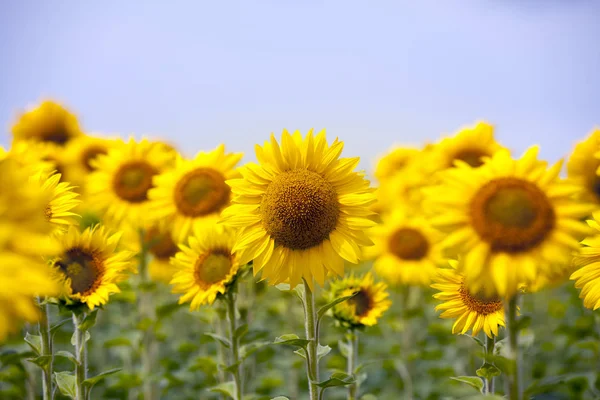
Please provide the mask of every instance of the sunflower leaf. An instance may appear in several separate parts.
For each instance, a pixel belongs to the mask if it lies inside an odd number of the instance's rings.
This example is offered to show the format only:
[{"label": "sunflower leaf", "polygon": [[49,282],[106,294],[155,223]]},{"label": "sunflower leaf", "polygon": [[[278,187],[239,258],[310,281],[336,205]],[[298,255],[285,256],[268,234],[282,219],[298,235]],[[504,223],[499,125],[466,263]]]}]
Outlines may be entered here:
[{"label": "sunflower leaf", "polygon": [[237,340],[239,340],[248,333],[249,329],[249,328],[248,324],[243,324],[236,329],[234,333],[234,338]]},{"label": "sunflower leaf", "polygon": [[276,397],[275,397],[269,400],[289,400],[289,398],[284,396],[278,396]]},{"label": "sunflower leaf", "polygon": [[495,366],[486,362],[482,367],[476,370],[476,375],[485,379],[490,379],[496,376],[497,376],[501,375],[501,371]]},{"label": "sunflower leaf", "polygon": [[334,387],[341,386],[347,386],[352,384],[356,382],[354,377],[350,375],[343,373],[333,373],[330,378],[324,381],[317,383],[316,385],[322,388]]},{"label": "sunflower leaf", "polygon": [[42,347],[41,336],[37,335],[31,335],[27,331],[24,339],[29,345],[32,349],[37,355],[40,355],[42,351],[41,348]]},{"label": "sunflower leaf", "polygon": [[331,351],[332,350],[330,346],[326,345],[327,346],[321,346],[319,343],[317,350],[317,359],[319,360],[323,357],[330,353]]},{"label": "sunflower leaf", "polygon": [[177,301],[173,302],[172,302],[165,304],[156,307],[156,316],[158,320],[160,320],[168,317],[181,308],[182,308],[182,305]]},{"label": "sunflower leaf", "polygon": [[59,322],[50,328],[50,332],[52,335],[61,327],[65,324],[70,321],[72,321],[72,318],[68,318]]},{"label": "sunflower leaf", "polygon": [[356,296],[359,292],[356,292],[351,295],[338,298],[320,308],[317,313],[317,321],[319,321],[325,314],[328,310],[332,308],[338,304],[348,300]]},{"label": "sunflower leaf", "polygon": [[41,368],[46,371],[52,360],[52,356],[48,355],[43,355],[33,358],[28,359],[26,360],[30,362],[37,365]]},{"label": "sunflower leaf", "polygon": [[97,375],[93,377],[91,377],[83,381],[83,386],[88,388],[89,389],[90,389],[97,383],[101,381],[107,377],[116,373],[122,370],[122,368],[115,368],[100,373]]},{"label": "sunflower leaf", "polygon": [[344,357],[348,358],[349,355],[351,351],[350,345],[345,341],[343,340],[339,340],[338,343],[338,347],[340,351],[340,352]]},{"label": "sunflower leaf", "polygon": [[235,394],[235,382],[232,381],[228,381],[212,387],[208,388],[209,391],[226,395],[234,399],[235,399],[234,392]]},{"label": "sunflower leaf", "polygon": [[65,371],[61,372],[55,372],[54,374],[56,383],[60,391],[63,395],[71,398],[72,399],[76,399],[76,377],[72,373]]},{"label": "sunflower leaf", "polygon": [[79,365],[79,363],[76,358],[73,354],[67,351],[59,351],[55,353],[55,356],[65,358],[69,360],[75,365]]},{"label": "sunflower leaf", "polygon": [[282,344],[300,347],[302,348],[306,348],[306,347],[311,341],[312,340],[306,339],[302,339],[297,336],[298,335],[292,334],[287,334],[276,338],[273,344]]},{"label": "sunflower leaf", "polygon": [[255,352],[264,347],[271,344],[271,342],[265,341],[258,341],[260,342],[255,342],[240,346],[240,356],[242,360],[245,359]]},{"label": "sunflower leaf", "polygon": [[226,337],[216,334],[209,332],[205,332],[204,335],[208,336],[219,342],[224,346],[227,348],[230,348],[231,346],[231,342]]},{"label": "sunflower leaf", "polygon": [[460,382],[464,383],[474,388],[480,392],[484,391],[483,390],[484,385],[483,381],[480,377],[470,376],[459,376],[457,377],[450,377],[450,379]]},{"label": "sunflower leaf", "polygon": [[306,359],[306,350],[303,348],[299,348],[299,349],[294,351],[295,354],[297,354],[303,358]]},{"label": "sunflower leaf", "polygon": [[282,283],[275,286],[278,290],[285,292],[291,292],[293,291],[296,296],[304,303],[305,295],[304,285],[300,284],[294,287],[294,289],[291,289],[290,285],[286,283]]},{"label": "sunflower leaf", "polygon": [[237,361],[237,362],[227,366],[226,367],[222,369],[227,372],[234,373],[242,362],[242,360]]},{"label": "sunflower leaf", "polygon": [[[84,338],[85,342],[89,341],[91,337],[91,335],[89,331],[85,331],[84,336]],[[76,332],[74,332],[71,338],[71,343],[74,347],[76,344]]]},{"label": "sunflower leaf", "polygon": [[85,331],[86,332],[95,325],[98,312],[97,308],[90,313],[85,316],[84,320],[80,323],[78,327],[81,331]]}]

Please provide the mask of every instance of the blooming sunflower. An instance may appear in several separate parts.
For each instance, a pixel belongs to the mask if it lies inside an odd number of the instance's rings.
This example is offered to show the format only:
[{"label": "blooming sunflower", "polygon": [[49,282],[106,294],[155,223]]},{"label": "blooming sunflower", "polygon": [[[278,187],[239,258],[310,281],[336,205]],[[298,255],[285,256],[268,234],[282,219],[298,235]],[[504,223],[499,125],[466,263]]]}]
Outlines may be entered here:
[{"label": "blooming sunflower", "polygon": [[378,160],[375,170],[375,177],[381,182],[403,172],[405,168],[409,166],[416,157],[421,153],[417,148],[398,147],[391,150]]},{"label": "blooming sunflower", "polygon": [[331,282],[327,295],[329,301],[333,301],[341,297],[349,296],[356,293],[355,296],[334,306],[332,310],[334,317],[344,326],[350,328],[355,328],[375,325],[384,312],[391,306],[391,301],[388,299],[389,295],[386,284],[382,282],[374,283],[373,275],[369,272],[362,276],[354,276],[354,273],[343,279],[339,279]]},{"label": "blooming sunflower", "polygon": [[223,211],[222,216],[225,224],[241,229],[241,237],[234,250],[242,252],[242,263],[254,260],[254,272],[262,271],[263,276],[272,284],[288,282],[293,288],[304,278],[310,286],[314,279],[322,286],[329,271],[342,277],[344,270],[344,259],[357,264],[361,254],[361,247],[373,244],[363,231],[375,224],[369,217],[373,215],[368,207],[375,201],[375,197],[363,173],[353,172],[360,158],[339,158],[344,144],[336,139],[331,145],[327,143],[324,130],[314,137],[311,130],[304,139],[298,131],[291,135],[284,130],[281,147],[272,134],[270,142],[255,147],[259,164],[250,163],[238,169],[244,178],[227,181],[233,192],[232,205]]},{"label": "blooming sunflower", "polygon": [[175,168],[159,175],[154,178],[155,187],[149,191],[148,195],[151,201],[151,210],[150,217],[156,221],[165,220],[172,221],[172,230],[175,242],[184,242],[194,225],[217,222],[222,209],[228,206],[230,202],[230,188],[224,181],[240,176],[234,169],[242,157],[243,153],[235,153],[225,154],[225,145],[221,145],[211,152],[199,152],[193,160],[185,160],[178,156]]},{"label": "blooming sunflower", "polygon": [[118,224],[124,221],[128,221],[137,224],[146,219],[148,208],[148,192],[153,186],[153,178],[160,173],[171,166],[173,154],[165,150],[163,146],[159,146],[144,139],[138,142],[131,138],[127,143],[119,142],[105,155],[100,154],[91,163],[97,170],[89,175],[86,193],[89,204],[102,212],[109,221],[113,221]]},{"label": "blooming sunflower", "polygon": [[241,265],[238,256],[232,252],[236,241],[236,232],[221,225],[207,225],[198,226],[189,238],[188,245],[180,244],[180,251],[170,260],[176,270],[170,283],[173,287],[172,292],[183,294],[179,300],[179,305],[190,301],[190,310],[197,310],[202,304],[213,304],[218,294],[225,294],[230,285],[234,282]]},{"label": "blooming sunflower", "polygon": [[579,238],[588,232],[587,226],[578,220],[594,208],[589,205],[576,202],[571,197],[582,189],[558,177],[561,167],[560,161],[548,169],[546,163],[537,160],[538,149],[535,145],[527,151],[520,160],[513,160],[507,152],[497,152],[483,167],[473,168],[464,163],[443,173],[440,185],[427,190],[430,211],[435,214],[429,219],[433,225],[448,233],[442,244],[446,248],[464,255],[463,267],[467,284],[472,292],[478,292],[484,287],[488,295],[496,292],[501,296],[512,296],[522,284],[529,285],[541,275],[553,275],[569,266],[573,252],[579,249]]},{"label": "blooming sunflower", "polygon": [[365,255],[369,258],[376,258],[373,266],[378,275],[385,279],[389,283],[395,285],[405,284],[410,285],[421,285],[428,286],[432,277],[436,271],[437,267],[445,261],[439,243],[441,238],[439,232],[431,228],[425,219],[421,217],[408,217],[407,213],[397,210],[390,214],[382,216],[382,224],[372,228],[370,236],[374,242],[374,246],[365,249]]},{"label": "blooming sunflower", "polygon": [[31,139],[42,142],[51,143],[57,146],[61,147],[65,145],[72,139],[82,134],[77,118],[63,106],[53,101],[44,101],[38,106],[20,115],[18,120],[12,128],[13,140],[14,142]]},{"label": "blooming sunflower", "polygon": [[574,266],[577,270],[571,274],[570,279],[575,281],[575,288],[582,289],[579,297],[583,299],[585,307],[595,310],[600,308],[600,215],[599,211],[593,214],[593,219],[588,221],[588,223],[594,231],[594,235],[588,237],[582,241],[583,246],[579,254],[574,257]]},{"label": "blooming sunflower", "polygon": [[85,303],[90,310],[107,303],[110,294],[121,292],[117,284],[127,279],[129,272],[135,271],[134,253],[124,250],[117,250],[121,234],[109,234],[103,226],[88,228],[81,232],[76,228],[71,226],[61,238],[62,249],[59,255],[50,261],[58,281],[63,285],[63,296],[68,303]]},{"label": "blooming sunflower", "polygon": [[600,205],[600,171],[600,129],[594,129],[587,138],[576,145],[567,163],[567,169],[568,177],[583,186],[584,190],[580,193],[580,197],[583,201],[592,202],[597,205]]},{"label": "blooming sunflower", "polygon": [[118,141],[111,139],[86,135],[81,135],[69,142],[65,149],[64,156],[65,163],[68,170],[69,181],[74,184],[81,186],[85,185],[86,177],[96,169],[92,162],[99,155],[107,154],[109,150]]},{"label": "blooming sunflower", "polygon": [[70,184],[65,182],[60,182],[61,175],[58,173],[47,173],[42,170],[30,178],[33,183],[40,187],[42,192],[47,193],[48,202],[45,206],[43,212],[47,221],[55,226],[52,233],[59,233],[64,231],[71,225],[76,225],[79,223],[77,219],[79,215],[71,211],[78,206],[81,202],[78,198],[78,194]]},{"label": "blooming sunflower", "polygon": [[430,286],[440,292],[433,295],[434,298],[444,302],[436,306],[435,311],[443,310],[440,318],[457,318],[451,330],[453,334],[464,334],[471,329],[473,337],[483,330],[488,337],[498,336],[498,326],[505,326],[503,302],[499,297],[486,295],[483,291],[474,292],[465,286],[464,277],[456,270],[457,262],[451,261],[451,269],[439,269],[433,279],[435,283]]}]

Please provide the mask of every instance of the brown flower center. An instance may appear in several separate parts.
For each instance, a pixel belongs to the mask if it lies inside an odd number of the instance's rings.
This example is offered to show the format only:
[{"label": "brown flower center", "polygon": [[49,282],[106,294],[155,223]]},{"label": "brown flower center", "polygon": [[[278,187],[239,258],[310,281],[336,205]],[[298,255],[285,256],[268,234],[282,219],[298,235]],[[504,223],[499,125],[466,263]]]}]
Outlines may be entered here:
[{"label": "brown flower center", "polygon": [[484,164],[482,157],[490,155],[479,150],[473,149],[466,149],[461,151],[454,155],[454,160],[460,160],[475,168],[480,166]]},{"label": "brown flower center", "polygon": [[58,124],[54,128],[44,132],[40,135],[42,141],[54,143],[58,145],[63,146],[70,140],[70,136],[66,128],[62,124]]},{"label": "brown flower center", "polygon": [[195,276],[197,284],[202,287],[207,287],[215,283],[222,281],[228,275],[231,270],[232,264],[232,260],[230,252],[225,249],[216,249],[204,254],[200,255],[196,261],[195,268]]},{"label": "brown flower center", "polygon": [[553,207],[546,195],[533,183],[517,178],[506,177],[492,180],[478,190],[470,204],[470,210],[473,227],[482,239],[489,243],[493,251],[502,251],[511,253],[524,252],[540,244],[554,228],[555,222],[555,215]]},{"label": "brown flower center", "polygon": [[497,296],[486,296],[484,290],[474,294],[469,293],[463,283],[459,289],[460,298],[470,311],[474,311],[482,315],[488,315],[501,310],[503,306],[501,299]]},{"label": "brown flower center", "polygon": [[213,213],[219,211],[229,203],[230,195],[230,188],[225,182],[224,176],[219,172],[211,168],[198,168],[189,172],[180,179],[175,188],[175,203],[179,211],[183,214],[190,217],[196,217]]},{"label": "brown flower center", "polygon": [[99,286],[99,281],[103,273],[103,264],[100,258],[87,250],[79,248],[71,248],[65,252],[60,260],[55,262],[55,265],[60,268],[63,274],[71,280],[71,289],[74,294],[81,294],[85,295],[90,292],[93,292],[95,287]]},{"label": "brown flower center", "polygon": [[361,317],[367,314],[371,310],[372,306],[372,302],[371,298],[368,293],[364,290],[360,289],[355,296],[348,300],[349,304],[355,306],[355,314],[357,317]]},{"label": "brown flower center", "polygon": [[599,202],[600,200],[600,176],[595,175],[593,179],[591,181],[589,186],[591,191],[596,197]]},{"label": "brown flower center", "polygon": [[163,261],[167,260],[167,261],[179,251],[178,247],[173,241],[170,234],[165,232],[161,232],[158,228],[153,227],[146,232],[145,238],[145,242],[149,244],[149,251],[155,258]]},{"label": "brown flower center", "polygon": [[120,166],[113,179],[113,188],[118,197],[128,202],[137,203],[148,200],[147,194],[148,190],[153,187],[152,179],[158,172],[153,166],[144,161],[131,161]]},{"label": "brown flower center", "polygon": [[427,255],[429,248],[429,243],[424,235],[418,230],[411,228],[401,228],[392,234],[389,239],[389,251],[397,257],[403,260],[419,260],[423,258]]},{"label": "brown flower center", "polygon": [[92,172],[96,169],[91,163],[97,156],[103,154],[107,154],[107,148],[99,145],[91,145],[84,150],[81,155],[81,162],[85,167],[88,171]]},{"label": "brown flower center", "polygon": [[290,249],[299,250],[307,249],[320,244],[329,237],[330,232],[335,229],[339,214],[339,204],[336,191],[332,185],[317,173],[303,169],[299,169],[282,173],[275,178],[268,187],[263,197],[261,208],[263,226],[269,235],[274,238],[277,243]]}]

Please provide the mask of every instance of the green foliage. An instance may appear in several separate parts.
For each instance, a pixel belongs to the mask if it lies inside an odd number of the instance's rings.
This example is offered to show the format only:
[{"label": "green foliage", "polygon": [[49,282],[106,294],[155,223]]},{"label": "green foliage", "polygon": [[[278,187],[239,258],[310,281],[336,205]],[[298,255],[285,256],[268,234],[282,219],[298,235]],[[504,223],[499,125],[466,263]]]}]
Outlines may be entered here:
[{"label": "green foliage", "polygon": [[68,372],[55,372],[54,375],[56,383],[59,389],[62,394],[71,398],[71,399],[75,399],[76,395],[76,377],[72,373]]}]

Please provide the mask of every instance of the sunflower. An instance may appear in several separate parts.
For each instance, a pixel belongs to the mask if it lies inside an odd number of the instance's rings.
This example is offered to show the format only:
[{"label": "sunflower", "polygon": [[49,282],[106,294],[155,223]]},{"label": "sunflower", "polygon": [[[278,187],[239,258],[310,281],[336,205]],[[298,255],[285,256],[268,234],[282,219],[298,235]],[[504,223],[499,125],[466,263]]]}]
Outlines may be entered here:
[{"label": "sunflower", "polygon": [[12,128],[13,142],[24,140],[32,139],[36,141],[50,143],[56,146],[61,147],[65,145],[72,139],[82,134],[77,118],[63,106],[53,101],[44,101],[38,106],[20,115],[18,120]]},{"label": "sunflower", "polygon": [[464,334],[472,328],[472,335],[476,336],[482,329],[488,337],[498,336],[498,326],[505,326],[503,303],[499,296],[488,296],[483,291],[475,292],[465,286],[464,277],[456,270],[457,262],[451,261],[451,269],[439,269],[433,279],[435,283],[430,286],[440,292],[433,295],[434,298],[444,302],[435,307],[436,311],[443,310],[440,318],[457,318],[451,330],[453,334]]},{"label": "sunflower", "polygon": [[600,129],[595,129],[587,138],[576,145],[567,163],[567,169],[568,177],[585,188],[578,196],[584,201],[600,205],[600,177],[599,173],[600,165]]},{"label": "sunflower", "polygon": [[372,228],[370,236],[375,245],[365,249],[365,255],[369,258],[376,258],[373,265],[377,274],[393,285],[405,284],[410,285],[421,285],[428,286],[432,277],[435,273],[438,266],[445,261],[439,243],[441,238],[439,232],[431,228],[425,219],[419,216],[411,217],[401,210],[397,210],[390,214],[382,216],[382,224]]},{"label": "sunflower", "polygon": [[376,192],[377,202],[370,208],[374,211],[382,215],[392,212],[396,209],[400,208],[408,212],[421,213],[422,192],[422,188],[431,180],[428,174],[416,165],[411,167],[406,167],[401,174],[397,174],[390,177],[381,182]]},{"label": "sunflower", "polygon": [[199,152],[193,160],[188,160],[178,157],[175,168],[159,175],[154,178],[155,187],[149,191],[148,196],[151,201],[151,210],[150,217],[157,221],[165,220],[172,221],[172,230],[175,242],[183,242],[194,226],[204,223],[214,223],[218,220],[221,210],[230,204],[230,188],[224,181],[239,176],[234,169],[242,157],[243,153],[235,153],[225,154],[225,145],[221,145],[211,152]]},{"label": "sunflower", "polygon": [[254,272],[262,271],[262,276],[274,284],[288,282],[293,288],[304,278],[309,285],[313,286],[313,277],[321,287],[328,272],[342,276],[344,271],[344,260],[357,264],[361,255],[361,247],[373,244],[363,231],[375,224],[370,218],[373,214],[368,207],[375,201],[375,197],[363,173],[353,172],[360,158],[339,158],[344,144],[336,139],[331,145],[327,143],[324,130],[314,137],[311,130],[304,139],[298,131],[291,135],[284,130],[280,147],[274,136],[263,147],[255,146],[257,158],[260,164],[250,163],[240,168],[243,178],[227,181],[233,192],[232,205],[223,211],[222,216],[225,224],[241,229],[241,237],[234,251],[242,251],[242,264],[254,259]]},{"label": "sunflower", "polygon": [[81,232],[75,227],[71,226],[61,238],[62,249],[59,255],[51,260],[51,265],[58,280],[63,286],[63,296],[68,303],[86,304],[90,310],[107,303],[110,294],[121,292],[117,284],[127,279],[129,272],[135,271],[134,253],[117,249],[121,234],[109,234],[103,226],[88,228]]},{"label": "sunflower", "polygon": [[344,326],[348,328],[358,328],[366,326],[373,326],[382,315],[391,305],[391,301],[388,299],[389,295],[386,284],[382,282],[374,283],[373,275],[369,272],[362,276],[354,276],[354,273],[343,279],[339,279],[331,282],[327,295],[328,301],[333,301],[341,297],[349,296],[356,293],[355,296],[334,306],[332,310],[334,317]]},{"label": "sunflower", "polygon": [[136,224],[147,218],[148,206],[148,192],[153,186],[153,178],[171,166],[172,160],[172,153],[166,151],[163,146],[159,146],[144,139],[138,142],[131,138],[126,144],[120,141],[105,155],[100,154],[91,163],[96,170],[89,176],[86,188],[86,198],[90,206],[95,208],[102,212],[107,219],[117,224],[126,221]]},{"label": "sunflower", "polygon": [[43,209],[44,216],[49,223],[54,225],[53,233],[59,233],[64,231],[71,225],[78,225],[79,221],[76,219],[80,216],[72,211],[82,202],[78,199],[78,195],[70,184],[65,182],[60,182],[61,175],[58,173],[47,173],[42,170],[31,177],[32,182],[41,188],[42,192],[47,193],[46,197],[50,199]]},{"label": "sunflower", "polygon": [[392,177],[402,173],[404,169],[411,165],[414,159],[419,156],[420,152],[417,148],[397,147],[389,151],[389,152],[378,160],[375,170],[375,176],[380,183]]},{"label": "sunflower", "polygon": [[577,269],[571,274],[570,279],[575,281],[575,288],[582,289],[580,295],[584,302],[585,307],[595,310],[600,308],[600,216],[600,212],[594,212],[593,219],[587,222],[594,231],[594,235],[588,237],[582,241],[583,246],[579,254],[574,257],[573,265]]},{"label": "sunflower", "polygon": [[179,305],[190,301],[190,310],[197,310],[202,304],[212,304],[218,295],[224,294],[234,281],[241,265],[238,256],[232,252],[236,241],[236,235],[234,231],[221,225],[207,225],[198,226],[194,231],[193,235],[189,237],[188,245],[181,244],[179,252],[172,258],[171,262],[175,268],[175,273],[170,283],[173,287],[172,292],[182,294],[179,300]]},{"label": "sunflower", "polygon": [[452,252],[464,254],[463,267],[467,283],[472,292],[479,292],[484,287],[488,296],[496,292],[501,296],[512,296],[522,284],[530,285],[541,275],[552,276],[569,266],[573,252],[579,249],[579,239],[588,232],[588,227],[578,220],[593,210],[593,206],[576,202],[571,197],[582,189],[558,177],[561,167],[560,162],[547,169],[546,163],[537,160],[538,149],[535,145],[527,151],[520,160],[513,160],[507,152],[497,152],[483,167],[473,168],[464,163],[442,173],[440,185],[426,190],[429,202],[426,207],[434,214],[429,221],[448,234],[441,244]]},{"label": "sunflower", "polygon": [[74,184],[82,187],[86,181],[86,177],[96,169],[92,162],[97,156],[107,154],[110,148],[114,146],[117,141],[113,139],[85,135],[81,135],[69,142],[64,151],[64,158],[68,173],[69,181]]}]

